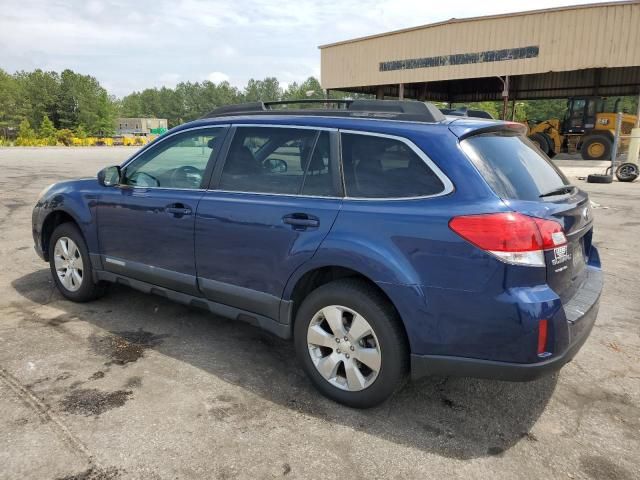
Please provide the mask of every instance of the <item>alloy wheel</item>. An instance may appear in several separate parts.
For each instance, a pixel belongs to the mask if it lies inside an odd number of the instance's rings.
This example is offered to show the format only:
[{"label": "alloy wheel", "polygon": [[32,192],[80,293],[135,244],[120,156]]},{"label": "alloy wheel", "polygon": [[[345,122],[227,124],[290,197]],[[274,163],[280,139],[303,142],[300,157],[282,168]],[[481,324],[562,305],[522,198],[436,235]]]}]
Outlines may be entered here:
[{"label": "alloy wheel", "polygon": [[372,327],[364,317],[353,310],[343,306],[333,305],[323,308],[315,314],[310,323],[307,332],[307,341],[309,353],[314,366],[324,379],[337,388],[348,391],[361,391],[371,385],[376,379],[380,371],[382,358],[379,343]]},{"label": "alloy wheel", "polygon": [[64,288],[69,291],[74,292],[78,290],[82,284],[84,271],[82,257],[79,248],[73,240],[67,237],[60,237],[57,241],[54,248],[54,263],[57,276]]}]

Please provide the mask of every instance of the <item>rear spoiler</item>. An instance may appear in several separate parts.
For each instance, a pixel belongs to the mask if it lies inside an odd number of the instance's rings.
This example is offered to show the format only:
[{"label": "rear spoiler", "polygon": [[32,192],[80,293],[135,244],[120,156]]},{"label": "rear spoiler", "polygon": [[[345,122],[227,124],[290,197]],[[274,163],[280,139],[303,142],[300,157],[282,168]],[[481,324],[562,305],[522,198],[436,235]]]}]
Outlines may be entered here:
[{"label": "rear spoiler", "polygon": [[524,136],[527,132],[527,127],[522,124],[514,122],[494,122],[487,124],[483,124],[480,126],[464,122],[465,123],[455,124],[458,122],[453,122],[449,125],[449,129],[461,140],[474,136],[489,133],[497,133],[510,136]]}]

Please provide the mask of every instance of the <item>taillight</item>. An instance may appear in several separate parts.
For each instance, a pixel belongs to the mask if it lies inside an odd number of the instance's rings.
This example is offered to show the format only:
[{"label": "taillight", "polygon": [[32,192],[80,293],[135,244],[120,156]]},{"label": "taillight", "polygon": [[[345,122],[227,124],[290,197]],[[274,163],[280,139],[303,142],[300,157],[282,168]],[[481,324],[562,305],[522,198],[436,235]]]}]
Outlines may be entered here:
[{"label": "taillight", "polygon": [[515,212],[507,212],[453,217],[449,223],[451,229],[463,238],[477,247],[490,253],[507,263],[532,266],[545,266],[544,255],[544,250],[561,246],[567,243],[562,226],[554,221],[531,217]]}]

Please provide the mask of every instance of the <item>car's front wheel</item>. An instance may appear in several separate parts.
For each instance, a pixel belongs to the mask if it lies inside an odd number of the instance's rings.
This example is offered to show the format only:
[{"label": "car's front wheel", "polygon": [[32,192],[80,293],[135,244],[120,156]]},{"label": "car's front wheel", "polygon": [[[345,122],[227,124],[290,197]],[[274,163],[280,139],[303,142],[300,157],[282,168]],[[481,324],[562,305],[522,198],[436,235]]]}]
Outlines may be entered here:
[{"label": "car's front wheel", "polygon": [[375,406],[388,398],[402,385],[408,371],[408,348],[405,334],[395,309],[382,294],[366,282],[350,279],[343,279],[326,284],[313,291],[304,301],[297,312],[294,330],[294,338],[297,354],[306,372],[315,386],[327,397],[351,407],[364,408]]},{"label": "car's front wheel", "polygon": [[104,282],[95,282],[93,278],[92,269],[87,247],[84,238],[76,226],[71,223],[64,223],[55,228],[49,243],[49,257],[51,273],[58,289],[65,298],[77,302],[84,302],[92,300],[104,294],[106,288]]}]

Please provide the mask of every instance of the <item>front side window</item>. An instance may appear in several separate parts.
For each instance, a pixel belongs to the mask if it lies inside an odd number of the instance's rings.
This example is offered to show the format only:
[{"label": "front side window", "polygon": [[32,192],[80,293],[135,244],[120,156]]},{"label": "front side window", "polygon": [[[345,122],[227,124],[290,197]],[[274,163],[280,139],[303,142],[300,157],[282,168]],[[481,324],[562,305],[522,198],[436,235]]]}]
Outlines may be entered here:
[{"label": "front side window", "polygon": [[329,149],[329,132],[306,129],[262,127],[238,127],[231,144],[223,170],[219,187],[222,190],[244,192],[300,195],[335,196],[329,164],[330,160]]},{"label": "front side window", "polygon": [[344,175],[347,196],[357,198],[401,198],[436,195],[444,190],[444,184],[431,168],[427,165],[423,159],[406,144],[399,140],[371,135],[342,133],[341,138]]},{"label": "front side window", "polygon": [[585,111],[585,100],[581,99],[579,100],[574,100],[573,102],[570,119],[570,128],[579,128],[583,126],[584,115]]},{"label": "front side window", "polygon": [[136,187],[195,189],[202,188],[203,175],[209,161],[213,159],[221,142],[224,128],[213,128],[191,131],[176,135],[160,143],[127,166],[124,173],[124,184]]}]

